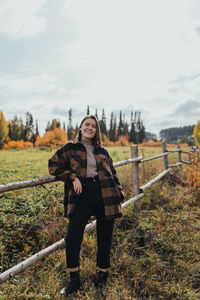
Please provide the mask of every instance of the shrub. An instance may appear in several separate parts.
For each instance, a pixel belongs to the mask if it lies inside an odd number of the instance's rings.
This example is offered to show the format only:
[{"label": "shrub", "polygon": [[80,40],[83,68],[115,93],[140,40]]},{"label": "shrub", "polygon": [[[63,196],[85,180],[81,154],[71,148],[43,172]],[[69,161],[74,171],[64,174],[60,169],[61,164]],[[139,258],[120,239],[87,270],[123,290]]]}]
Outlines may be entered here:
[{"label": "shrub", "polygon": [[31,148],[33,147],[33,143],[31,142],[24,142],[24,140],[15,141],[11,140],[7,142],[8,143],[3,145],[3,150],[14,149],[26,149]]}]

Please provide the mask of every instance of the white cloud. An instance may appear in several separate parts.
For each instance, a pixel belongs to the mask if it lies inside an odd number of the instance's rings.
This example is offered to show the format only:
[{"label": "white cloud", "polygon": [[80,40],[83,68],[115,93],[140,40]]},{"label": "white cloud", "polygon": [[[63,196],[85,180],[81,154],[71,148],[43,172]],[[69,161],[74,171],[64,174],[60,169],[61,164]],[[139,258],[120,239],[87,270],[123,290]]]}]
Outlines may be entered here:
[{"label": "white cloud", "polygon": [[45,12],[44,8],[47,0],[1,0],[0,7],[0,34],[9,38],[20,40],[18,39],[31,38],[35,37],[39,34],[44,31],[46,27]]},{"label": "white cloud", "polygon": [[9,96],[10,98],[14,96],[17,97],[22,96],[22,98],[33,95],[34,94],[43,94],[47,92],[51,92],[51,91],[56,89],[58,80],[57,77],[44,72],[41,72],[37,74],[30,73],[32,74],[25,74],[21,73],[19,74],[9,74],[1,76],[0,81],[0,96],[1,96],[0,100],[4,102],[4,97],[5,97]]},{"label": "white cloud", "polygon": [[[53,115],[63,117],[62,107],[74,109],[79,117],[86,112],[86,106],[90,105],[93,114],[97,107],[99,115],[104,106],[108,119],[111,111],[117,111],[121,110],[127,113],[131,110],[140,110],[148,131],[158,132],[164,124],[171,124],[179,126],[184,122],[194,122],[186,114],[185,119],[171,117],[177,108],[190,99],[198,100],[200,96],[200,79],[198,75],[200,71],[200,36],[196,28],[200,28],[200,14],[195,13],[196,1],[180,0],[170,0],[166,1],[154,0],[100,0],[60,0],[58,5],[55,1],[39,0],[1,0],[0,9],[0,33],[7,37],[18,39],[37,36],[44,31],[44,37],[23,43],[13,41],[12,46],[17,48],[17,62],[16,67],[10,67],[11,73],[7,73],[6,65],[0,81],[0,102],[7,99],[10,107],[22,106],[28,99],[38,106],[32,105],[33,115],[38,116],[45,122]],[[28,69],[28,66],[41,66],[41,70]],[[7,40],[8,53],[12,58],[14,52],[9,52],[10,44]],[[47,108],[42,111],[38,108],[41,102]],[[32,50],[36,46],[37,54]],[[16,106],[13,101],[18,101]]]}]

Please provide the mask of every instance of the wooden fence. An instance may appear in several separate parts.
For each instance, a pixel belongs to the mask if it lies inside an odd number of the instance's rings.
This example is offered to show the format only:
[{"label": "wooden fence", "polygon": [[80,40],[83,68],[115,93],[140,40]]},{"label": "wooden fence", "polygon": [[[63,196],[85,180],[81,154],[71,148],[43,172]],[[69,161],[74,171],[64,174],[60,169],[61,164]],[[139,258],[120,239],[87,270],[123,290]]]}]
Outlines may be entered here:
[{"label": "wooden fence", "polygon": [[[190,153],[191,155],[192,151],[183,151],[178,145],[178,148],[174,150],[167,150],[166,143],[162,144],[163,153],[152,157],[144,158],[142,156],[138,156],[138,145],[131,145],[131,158],[129,159],[114,163],[115,168],[116,167],[132,163],[133,169],[132,175],[133,177],[133,191],[134,197],[128,200],[122,204],[123,208],[133,203],[137,209],[141,209],[140,200],[144,195],[144,191],[152,185],[157,182],[167,174],[168,174],[172,167],[176,167],[185,164],[192,164]],[[0,274],[0,284],[9,279],[10,279],[46,256],[56,251],[57,250],[65,247],[65,242],[64,238],[59,241],[44,249],[27,259],[4,272]],[[164,165],[165,170],[158,175],[143,186],[139,186],[139,164],[144,163],[148,161],[156,159],[162,157],[163,157]],[[26,188],[58,181],[55,176],[49,176],[42,178],[18,182],[14,182],[2,185],[0,185],[0,193],[11,191],[23,188]],[[174,164],[169,165],[168,160],[168,155],[174,152],[178,152],[178,162]],[[94,221],[88,224],[85,229],[85,232],[95,227],[96,223],[96,219]],[[181,155],[183,153],[189,154],[189,161],[182,160]]]}]

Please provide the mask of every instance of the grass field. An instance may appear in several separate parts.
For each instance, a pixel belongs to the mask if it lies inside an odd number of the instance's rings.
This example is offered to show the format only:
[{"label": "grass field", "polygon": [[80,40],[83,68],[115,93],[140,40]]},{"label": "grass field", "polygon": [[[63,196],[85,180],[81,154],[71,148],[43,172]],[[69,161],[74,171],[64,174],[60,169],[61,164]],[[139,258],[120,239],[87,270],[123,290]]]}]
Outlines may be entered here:
[{"label": "grass field", "polygon": [[[108,299],[189,299],[193,300],[199,299],[200,285],[200,265],[199,254],[200,236],[199,232],[200,224],[199,220],[200,212],[200,191],[192,191],[190,187],[182,187],[164,179],[145,192],[145,196],[142,200],[142,211],[135,211],[132,205],[125,210],[123,218],[116,221],[113,241],[112,264],[108,286]],[[0,200],[0,260],[1,272],[7,269],[63,237],[65,234],[68,221],[63,218],[63,182],[56,182],[51,184],[5,193]],[[61,299],[58,293],[59,289],[66,283],[68,276],[65,264],[65,251],[61,249],[14,278],[0,286],[0,299]],[[31,150],[13,151],[0,151],[0,184],[48,176],[47,163],[54,151]],[[93,283],[95,266],[96,239],[94,230],[85,235],[82,248],[81,259],[81,275],[84,286],[79,294],[72,295],[69,299],[100,299],[97,291]],[[163,159],[159,159],[140,165],[140,184],[146,182],[164,170]],[[126,196],[126,200],[133,196],[132,189],[132,170],[131,165],[116,168]],[[130,147],[110,147],[108,150],[114,161],[130,158]],[[138,153],[144,157],[152,156],[163,152],[158,148],[142,148]],[[172,170],[181,180],[186,180],[182,167]],[[177,162],[177,153],[170,154],[169,163]],[[186,153],[182,158],[187,159]]]}]

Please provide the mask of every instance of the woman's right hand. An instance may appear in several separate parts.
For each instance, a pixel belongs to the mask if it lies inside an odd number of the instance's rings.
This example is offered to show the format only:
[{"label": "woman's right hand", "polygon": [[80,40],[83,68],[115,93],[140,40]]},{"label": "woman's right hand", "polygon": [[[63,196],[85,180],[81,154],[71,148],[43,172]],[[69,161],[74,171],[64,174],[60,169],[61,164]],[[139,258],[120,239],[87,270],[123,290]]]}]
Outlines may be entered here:
[{"label": "woman's right hand", "polygon": [[74,182],[73,180],[73,185],[75,193],[79,194],[78,195],[82,193],[82,185],[78,177],[75,177]]}]

